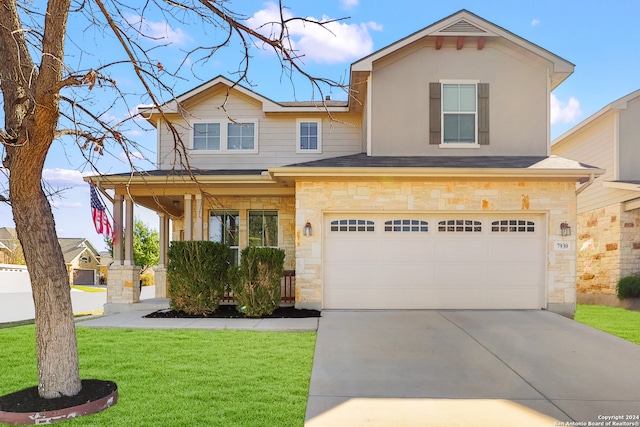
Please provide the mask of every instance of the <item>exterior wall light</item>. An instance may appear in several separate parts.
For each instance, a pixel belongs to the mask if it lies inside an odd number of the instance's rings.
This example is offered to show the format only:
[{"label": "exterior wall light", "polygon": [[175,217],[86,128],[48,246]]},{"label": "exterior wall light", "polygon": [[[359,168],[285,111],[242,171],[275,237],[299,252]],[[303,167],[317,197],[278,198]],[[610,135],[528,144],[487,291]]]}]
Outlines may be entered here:
[{"label": "exterior wall light", "polygon": [[561,234],[563,236],[570,236],[571,234],[571,227],[566,222],[562,222],[560,226]]},{"label": "exterior wall light", "polygon": [[303,235],[306,236],[311,236],[312,234],[312,227],[310,223],[311,222],[306,222],[306,223],[303,229]]}]

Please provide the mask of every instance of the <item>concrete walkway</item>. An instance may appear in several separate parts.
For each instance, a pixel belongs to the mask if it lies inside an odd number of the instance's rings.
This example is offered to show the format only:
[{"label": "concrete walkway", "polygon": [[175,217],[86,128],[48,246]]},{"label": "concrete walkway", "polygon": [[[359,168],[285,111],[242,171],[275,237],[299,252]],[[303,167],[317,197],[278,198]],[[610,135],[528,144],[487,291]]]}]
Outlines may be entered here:
[{"label": "concrete walkway", "polygon": [[[338,426],[482,426],[640,425],[640,346],[546,311],[324,311],[319,326],[305,425],[309,427]],[[615,421],[631,424],[605,424],[614,416],[623,416]]]},{"label": "concrete walkway", "polygon": [[143,316],[156,310],[148,311],[131,311],[93,318],[81,319],[77,322],[78,326],[85,327],[108,328],[155,329],[205,329],[220,330],[224,329],[266,331],[304,332],[317,330],[319,318],[277,319],[237,319],[215,318],[144,318]]}]

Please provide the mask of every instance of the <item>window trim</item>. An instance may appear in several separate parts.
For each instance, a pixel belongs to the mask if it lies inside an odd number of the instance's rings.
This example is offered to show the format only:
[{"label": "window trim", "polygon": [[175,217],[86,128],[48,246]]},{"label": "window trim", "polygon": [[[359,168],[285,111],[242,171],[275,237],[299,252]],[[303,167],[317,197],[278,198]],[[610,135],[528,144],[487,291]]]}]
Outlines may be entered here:
[{"label": "window trim", "polygon": [[[466,80],[442,79],[439,82],[441,90],[440,103],[440,119],[441,127],[439,148],[480,148],[479,139],[478,119],[479,113],[478,90],[479,80]],[[475,110],[473,114],[474,116],[474,142],[445,142],[445,133],[444,118],[445,114],[444,107],[444,84],[471,84],[475,85]]]},{"label": "window trim", "polygon": [[[190,153],[198,155],[203,154],[257,154],[259,151],[259,119],[255,118],[243,118],[235,121],[227,120],[195,120],[190,123],[189,142],[189,147]],[[220,125],[220,149],[216,150],[202,150],[194,148],[194,132],[196,124],[216,124],[216,123]],[[254,128],[254,145],[253,149],[228,149],[228,125],[233,123],[238,124],[253,124]]]},{"label": "window trim", "polygon": [[[314,118],[297,118],[296,121],[296,154],[315,153],[322,153],[322,119]],[[304,149],[300,147],[301,129],[301,123],[317,123],[317,149]]]}]

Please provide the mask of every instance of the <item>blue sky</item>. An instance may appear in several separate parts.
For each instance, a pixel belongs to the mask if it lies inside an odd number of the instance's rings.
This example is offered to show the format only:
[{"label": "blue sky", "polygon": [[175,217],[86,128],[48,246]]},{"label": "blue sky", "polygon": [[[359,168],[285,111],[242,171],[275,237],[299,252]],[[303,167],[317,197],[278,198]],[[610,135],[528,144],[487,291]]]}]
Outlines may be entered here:
[{"label": "blue sky", "polygon": [[[292,0],[286,2],[289,14],[315,19],[349,17],[330,26],[332,34],[313,25],[297,26],[290,31],[296,47],[304,56],[305,68],[312,74],[337,80],[346,78],[352,62],[429,25],[461,9],[466,9],[495,24],[554,53],[576,65],[574,73],[552,93],[552,138],[557,137],[614,100],[640,88],[640,32],[636,30],[640,4],[637,0],[621,0],[610,2],[571,0],[504,1],[500,0],[436,1],[397,0],[393,2],[378,0],[325,0],[318,2]],[[67,142],[56,142],[45,164],[44,176],[54,188],[68,188],[53,203],[58,235],[62,237],[87,237],[99,250],[104,249],[102,237],[96,234],[91,221],[88,186],[81,177],[91,173],[76,147]],[[169,72],[178,67],[186,51],[203,44],[203,40],[224,36],[220,30],[202,31],[201,26],[165,20],[161,15],[147,15],[143,19],[131,12],[125,17],[129,23],[140,26],[157,37],[156,45],[167,45],[154,51],[155,58]],[[280,67],[273,54],[256,47],[252,51],[249,75],[253,90],[276,101],[307,100],[314,96],[303,79],[295,79],[295,88],[281,73]],[[238,45],[219,51],[206,63],[182,69],[181,78],[175,82],[175,92],[182,93],[220,74],[231,78],[238,65]],[[69,29],[70,35],[86,43],[95,43],[93,54],[82,56],[83,66],[97,66],[101,61],[122,56],[109,36],[97,31],[86,31],[86,22],[75,21],[72,15]],[[127,129],[127,135],[140,143],[141,148],[134,161],[142,169],[155,169],[155,132],[142,121]],[[269,20],[278,9],[273,3],[249,0],[226,2],[227,7],[246,16],[248,25],[256,27]],[[112,150],[97,162],[103,173],[127,172],[129,167],[121,151]],[[133,97],[126,106],[116,105],[101,116],[115,121],[127,116],[132,107],[149,101]],[[112,76],[125,88],[135,83],[129,69],[115,69]],[[139,208],[135,214],[153,228],[157,228],[157,215]],[[0,202],[0,227],[13,225],[10,208]],[[6,181],[0,174],[0,194],[7,195]],[[336,100],[345,96],[335,92],[331,94]],[[80,60],[70,56],[69,63]]]}]

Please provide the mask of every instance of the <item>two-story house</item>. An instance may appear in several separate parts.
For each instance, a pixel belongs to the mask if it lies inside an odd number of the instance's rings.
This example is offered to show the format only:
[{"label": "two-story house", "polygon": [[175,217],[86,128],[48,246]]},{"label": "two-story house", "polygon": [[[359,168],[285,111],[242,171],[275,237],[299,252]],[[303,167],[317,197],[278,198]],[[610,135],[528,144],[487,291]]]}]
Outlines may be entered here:
[{"label": "two-story house", "polygon": [[[576,185],[604,171],[550,154],[550,92],[573,72],[573,64],[463,9],[352,64],[350,79],[354,97],[346,101],[306,102],[276,102],[220,76],[182,95],[166,105],[142,111],[158,133],[158,169],[144,174],[92,177],[102,189],[115,189],[114,209],[117,235],[125,215],[131,224],[133,201],[159,212],[163,262],[169,239],[207,239],[228,242],[236,255],[246,245],[277,246],[287,251],[286,268],[296,269],[296,307],[322,309],[547,309],[572,316],[576,300],[576,236],[568,232],[576,226]],[[109,274],[109,302],[136,302],[135,273],[131,267],[131,248],[122,248],[116,238],[115,262]],[[175,133],[180,135],[186,150],[176,150]],[[158,297],[167,293],[156,274]],[[188,160],[191,172],[179,163]]]},{"label": "two-story house", "polygon": [[605,173],[590,186],[578,195],[578,216],[577,225],[578,235],[577,282],[578,300],[582,302],[620,306],[616,291],[618,281],[626,276],[640,273],[640,89],[609,104],[552,142],[552,153],[565,156],[606,169]]}]

